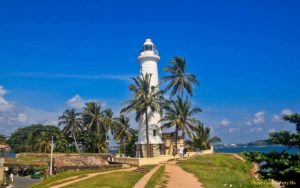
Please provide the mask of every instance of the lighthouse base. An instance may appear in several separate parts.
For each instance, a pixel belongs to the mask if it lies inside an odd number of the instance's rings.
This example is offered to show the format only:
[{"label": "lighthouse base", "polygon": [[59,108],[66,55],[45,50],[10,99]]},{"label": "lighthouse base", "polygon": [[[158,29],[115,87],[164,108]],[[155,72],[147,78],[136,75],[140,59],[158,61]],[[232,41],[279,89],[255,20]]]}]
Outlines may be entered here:
[{"label": "lighthouse base", "polygon": [[157,157],[163,154],[163,144],[149,144],[149,156],[147,156],[147,145],[145,144],[136,144],[136,157],[141,158],[153,157]]}]

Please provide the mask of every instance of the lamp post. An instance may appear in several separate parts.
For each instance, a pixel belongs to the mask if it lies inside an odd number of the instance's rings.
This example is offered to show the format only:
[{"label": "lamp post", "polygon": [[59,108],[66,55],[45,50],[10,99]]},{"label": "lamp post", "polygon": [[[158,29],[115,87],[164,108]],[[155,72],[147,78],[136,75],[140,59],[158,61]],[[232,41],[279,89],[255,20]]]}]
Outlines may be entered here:
[{"label": "lamp post", "polygon": [[53,152],[54,142],[53,137],[52,135],[51,146],[51,153],[50,158],[51,156],[50,163],[50,176],[54,175],[53,174]]}]

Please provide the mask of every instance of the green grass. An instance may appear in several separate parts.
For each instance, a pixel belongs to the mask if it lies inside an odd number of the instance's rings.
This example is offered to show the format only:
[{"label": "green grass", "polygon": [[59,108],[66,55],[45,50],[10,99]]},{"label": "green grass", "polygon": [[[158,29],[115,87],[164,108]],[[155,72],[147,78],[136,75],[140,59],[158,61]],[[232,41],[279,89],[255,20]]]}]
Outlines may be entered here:
[{"label": "green grass", "polygon": [[129,171],[131,172],[116,172],[109,174],[101,175],[91,178],[82,181],[72,185],[65,187],[68,188],[102,188],[109,188],[129,188],[134,186],[137,181],[145,175],[145,174],[133,171]]},{"label": "green grass", "polygon": [[273,187],[269,184],[257,185],[252,182],[258,182],[253,179],[248,171],[252,168],[252,164],[235,159],[231,155],[223,154],[214,154],[210,155],[199,156],[188,160],[182,161],[178,163],[183,169],[194,174],[204,186],[206,188],[213,188],[228,187],[232,184],[232,187],[249,188],[268,188]]},{"label": "green grass", "polygon": [[164,186],[166,182],[163,181],[164,171],[165,171],[165,167],[164,165],[162,166],[155,172],[147,183],[145,187],[146,188],[153,188],[157,185],[160,185],[161,187],[165,187]]},{"label": "green grass", "polygon": [[78,170],[80,171],[71,170],[59,173],[44,180],[32,186],[31,188],[47,188],[52,186],[55,185],[67,182],[72,180],[63,180],[74,176],[78,176],[81,178],[85,177],[85,174],[95,173],[109,171],[113,170],[117,170],[119,168],[104,168],[106,169],[94,170]]}]

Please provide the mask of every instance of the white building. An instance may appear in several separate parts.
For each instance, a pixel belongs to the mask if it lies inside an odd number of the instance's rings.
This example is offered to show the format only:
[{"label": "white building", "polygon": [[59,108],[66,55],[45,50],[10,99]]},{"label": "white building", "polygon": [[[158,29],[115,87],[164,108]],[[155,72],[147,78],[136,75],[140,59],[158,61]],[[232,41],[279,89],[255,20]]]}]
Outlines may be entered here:
[{"label": "white building", "polygon": [[[145,40],[143,47],[143,49],[138,57],[138,61],[140,62],[140,75],[152,74],[151,81],[151,86],[157,86],[159,83],[157,64],[160,58],[156,49],[150,38]],[[162,154],[162,149],[163,145],[161,127],[160,121],[161,117],[159,113],[149,113],[149,129],[148,129],[150,149],[152,156],[157,156]],[[145,116],[139,120],[138,125],[138,133],[137,152],[138,157],[147,157],[146,145],[147,141],[146,136],[146,131]]]}]

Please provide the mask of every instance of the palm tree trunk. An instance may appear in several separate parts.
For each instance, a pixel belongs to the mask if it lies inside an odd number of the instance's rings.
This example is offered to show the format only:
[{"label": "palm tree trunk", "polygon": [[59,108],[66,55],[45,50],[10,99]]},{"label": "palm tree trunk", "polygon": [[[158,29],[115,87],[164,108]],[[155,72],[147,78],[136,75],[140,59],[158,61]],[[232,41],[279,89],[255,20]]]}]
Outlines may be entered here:
[{"label": "palm tree trunk", "polygon": [[[107,132],[105,132],[105,146],[106,154],[107,154],[108,152],[107,145],[108,147],[107,142]],[[106,130],[105,129],[105,131],[106,131]]]},{"label": "palm tree trunk", "polygon": [[73,140],[74,138],[75,145],[78,151],[79,154],[80,152],[80,150],[78,146],[76,138],[74,132],[72,132]]},{"label": "palm tree trunk", "polygon": [[125,139],[123,143],[124,151],[124,158],[126,155],[126,150],[125,143]]},{"label": "palm tree trunk", "polygon": [[148,125],[148,109],[145,114],[145,118],[146,128],[146,138],[147,142],[146,146],[147,150],[147,157],[151,157],[148,155],[150,154],[149,151],[149,136],[148,131],[149,133],[148,128],[149,128]]},{"label": "palm tree trunk", "polygon": [[177,144],[178,140],[177,142],[178,138],[178,125],[176,125],[175,132],[175,149],[174,147],[175,151],[175,156],[178,152],[177,151],[178,147]]}]

